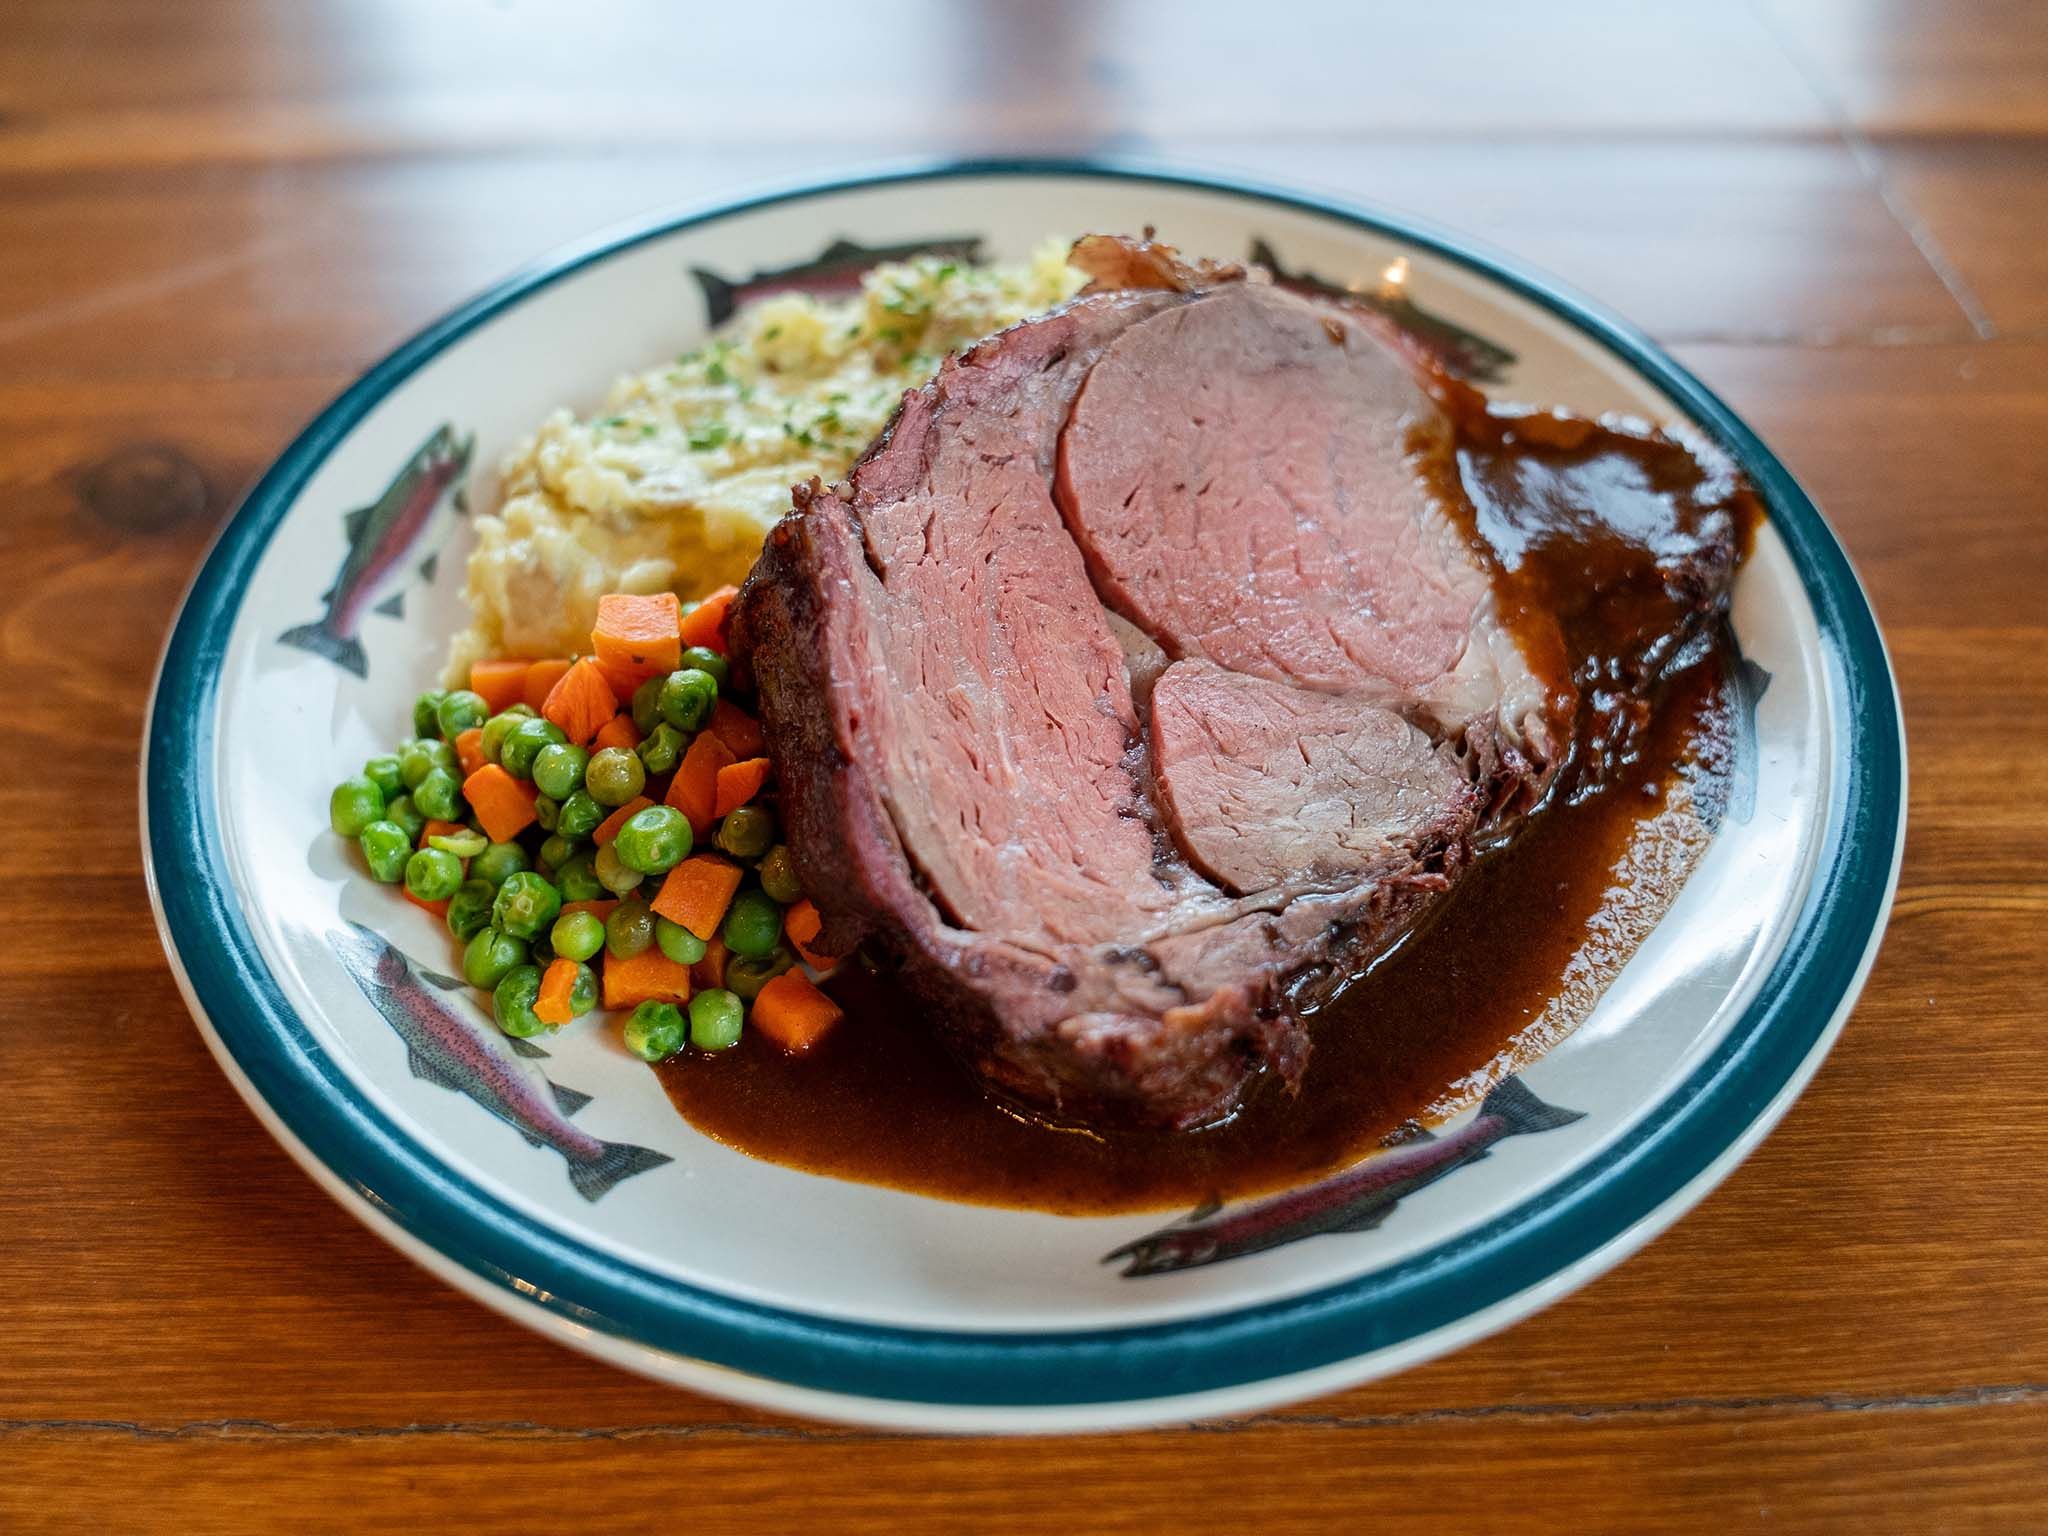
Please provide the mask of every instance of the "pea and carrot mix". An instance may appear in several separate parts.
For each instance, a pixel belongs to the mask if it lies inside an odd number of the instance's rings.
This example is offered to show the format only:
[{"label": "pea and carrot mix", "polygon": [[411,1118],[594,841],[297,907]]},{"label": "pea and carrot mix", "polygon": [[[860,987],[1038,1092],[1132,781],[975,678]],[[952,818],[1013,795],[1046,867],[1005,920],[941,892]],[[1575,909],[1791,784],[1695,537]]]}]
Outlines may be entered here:
[{"label": "pea and carrot mix", "polygon": [[726,652],[726,615],[735,592],[728,586],[693,604],[668,593],[603,597],[587,656],[482,660],[470,667],[468,688],[422,693],[413,705],[412,734],[333,789],[328,812],[335,834],[356,841],[370,875],[442,919],[453,938],[466,982],[488,993],[498,1026],[515,1038],[549,1032],[599,1008],[621,1015],[624,1045],[648,1061],[736,1046],[749,1024],[785,1050],[805,1051],[839,1020],[840,1010],[810,979],[834,963],[810,947],[822,926],[777,835],[773,776],[758,723],[735,694]]}]

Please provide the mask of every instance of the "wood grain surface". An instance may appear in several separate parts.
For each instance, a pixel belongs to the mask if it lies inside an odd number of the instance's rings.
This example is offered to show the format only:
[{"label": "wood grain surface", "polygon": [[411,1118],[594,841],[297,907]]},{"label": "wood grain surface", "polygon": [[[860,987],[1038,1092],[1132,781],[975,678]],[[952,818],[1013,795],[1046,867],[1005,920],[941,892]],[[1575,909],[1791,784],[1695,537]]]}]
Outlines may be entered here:
[{"label": "wood grain surface", "polygon": [[[2048,1528],[2048,776],[2048,33],[2036,4],[1813,0],[1650,7],[1610,0],[1441,7],[893,0],[882,6],[578,7],[473,0],[10,0],[0,11],[0,823],[0,1235],[10,1310],[0,1348],[0,1532],[508,1528],[735,1531],[1351,1531],[1403,1516],[1470,1530],[2040,1531]],[[1392,1380],[1242,1421],[1083,1441],[1003,1441],[879,1435],[785,1421],[638,1381],[543,1342],[429,1280],[324,1198],[261,1131],[200,1046],[156,944],[134,834],[137,747],[150,671],[184,583],[240,492],[322,403],[413,327],[551,245],[645,209],[907,152],[1098,148],[1238,169],[1414,210],[1544,265],[1642,322],[1751,419],[1819,498],[1860,566],[1892,645],[1912,745],[1911,828],[1895,917],[1867,992],[1838,1048],[1780,1130],[1691,1217],[1616,1272],[1505,1334]]]}]

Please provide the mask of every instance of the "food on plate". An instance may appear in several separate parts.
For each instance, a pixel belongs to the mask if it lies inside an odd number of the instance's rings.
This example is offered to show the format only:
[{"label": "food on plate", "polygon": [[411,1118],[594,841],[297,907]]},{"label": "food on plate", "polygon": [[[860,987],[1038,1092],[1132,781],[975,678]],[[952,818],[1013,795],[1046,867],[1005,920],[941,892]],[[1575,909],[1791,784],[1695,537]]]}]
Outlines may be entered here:
[{"label": "food on plate", "polygon": [[[462,973],[508,1036],[541,1036],[602,1012],[635,1055],[676,1064],[670,1093],[714,1133],[751,1149],[782,1088],[751,1063],[824,1060],[892,1107],[870,1144],[916,1122],[929,1159],[1004,1146],[1023,1122],[1085,1127],[1106,1157],[1232,1117],[1257,1079],[1293,1090],[1335,1029],[1404,1045],[1343,1045],[1347,1084],[1381,1051],[1406,1050],[1428,1084],[1373,1088],[1377,1134],[1484,1059],[1450,1021],[1441,1058],[1414,1049],[1421,1025],[1376,1022],[1332,1001],[1396,948],[1454,929],[1497,956],[1513,924],[1451,916],[1459,889],[1596,891],[1631,816],[1587,813],[1613,799],[1708,798],[1729,674],[1728,597],[1757,506],[1717,451],[1641,425],[1491,404],[1422,335],[1301,278],[1183,258],[1155,241],[1093,236],[1014,270],[923,258],[876,267],[854,300],[780,295],[742,309],[700,352],[622,383],[596,418],[555,417],[507,463],[503,506],[480,522],[450,686],[419,696],[409,737],[333,788],[329,820],[372,874],[445,923]],[[903,1069],[908,1036],[939,1042],[987,1097],[978,1123]],[[1355,1156],[1358,1117],[1322,1104],[1287,1155],[1295,1174]],[[1028,1200],[1083,1201],[1091,1169],[1055,1158]],[[674,1086],[717,1055],[729,1103]],[[1170,1187],[1155,1158],[1117,1189]],[[815,1147],[780,1123],[771,1148]],[[1560,839],[1597,834],[1574,863]]]},{"label": "food on plate", "polygon": [[1239,268],[1187,264],[1161,245],[1094,237],[1072,257],[1096,279],[1082,297],[948,359],[839,487],[802,486],[733,607],[733,655],[755,684],[790,852],[831,954],[868,944],[900,965],[954,1055],[1003,1099],[1067,1123],[1194,1127],[1226,1114],[1260,1065],[1297,1081],[1310,1054],[1303,1014],[1406,933],[1549,795],[1592,787],[1628,757],[1663,669],[1720,624],[1751,509],[1751,496],[1714,453],[1646,430],[1492,407],[1408,337],[1344,302],[1289,292]]},{"label": "food on plate", "polygon": [[[501,470],[502,503],[478,519],[466,584],[473,623],[454,643],[451,678],[487,657],[562,656],[584,648],[605,594],[705,593],[744,577],[768,528],[788,509],[790,486],[813,476],[837,478],[890,418],[904,389],[923,382],[946,353],[1069,297],[1082,279],[1066,265],[1064,242],[1053,242],[1026,264],[984,267],[932,254],[874,267],[851,298],[782,293],[745,308],[710,344],[662,366],[618,380],[601,408],[585,417],[559,410],[509,456]],[[345,638],[370,582],[344,574],[337,632]]]},{"label": "food on plate", "polygon": [[[762,1030],[787,1050],[808,1050],[840,1019],[840,1008],[807,980],[770,990],[800,962],[828,972],[834,960],[784,933],[794,903],[772,806],[773,780],[756,721],[729,696],[726,625],[731,590],[685,605],[672,594],[604,594],[585,656],[544,661],[486,658],[471,665],[468,688],[425,692],[413,704],[413,735],[336,786],[328,801],[331,830],[357,842],[368,872],[447,925],[465,981],[485,994],[500,1030],[517,1039],[552,1032],[601,1007],[620,1014],[623,1043],[645,1059],[737,1046],[751,1010]],[[714,941],[752,967],[743,977],[699,971]],[[726,742],[756,752],[740,760]]]}]

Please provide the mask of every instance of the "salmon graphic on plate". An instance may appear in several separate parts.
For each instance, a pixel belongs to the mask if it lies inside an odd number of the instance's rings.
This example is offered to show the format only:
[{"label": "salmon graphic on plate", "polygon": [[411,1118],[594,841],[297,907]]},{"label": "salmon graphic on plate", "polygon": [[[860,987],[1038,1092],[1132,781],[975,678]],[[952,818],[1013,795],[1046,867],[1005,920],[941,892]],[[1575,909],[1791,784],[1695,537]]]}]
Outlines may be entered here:
[{"label": "salmon graphic on plate", "polygon": [[673,1161],[667,1154],[637,1145],[604,1141],[575,1127],[568,1117],[589,1103],[589,1096],[555,1083],[505,1050],[507,1045],[521,1057],[547,1055],[527,1041],[510,1040],[450,1001],[463,984],[419,969],[390,942],[357,923],[329,932],[328,939],[364,995],[406,1043],[412,1075],[463,1094],[517,1130],[531,1145],[551,1147],[566,1160],[572,1185],[587,1200],[595,1202],[622,1180]]},{"label": "salmon graphic on plate", "polygon": [[1224,1212],[1212,1204],[1175,1223],[1113,1250],[1102,1261],[1130,1260],[1122,1274],[1135,1277],[1191,1268],[1256,1253],[1319,1234],[1366,1231],[1378,1227],[1406,1196],[1481,1158],[1506,1137],[1549,1131],[1577,1122],[1584,1114],[1544,1103],[1516,1077],[1508,1077],[1491,1091],[1474,1117],[1450,1134],[1425,1138],[1365,1161],[1322,1182]]},{"label": "salmon graphic on plate", "polygon": [[466,511],[460,486],[474,449],[474,436],[458,437],[451,425],[443,424],[426,439],[376,501],[347,513],[343,522],[348,549],[333,584],[322,596],[327,612],[319,619],[284,632],[278,641],[326,657],[358,677],[367,677],[367,658],[357,633],[364,613],[372,611],[402,617],[404,591],[414,575],[432,580],[438,552],[457,516]]}]

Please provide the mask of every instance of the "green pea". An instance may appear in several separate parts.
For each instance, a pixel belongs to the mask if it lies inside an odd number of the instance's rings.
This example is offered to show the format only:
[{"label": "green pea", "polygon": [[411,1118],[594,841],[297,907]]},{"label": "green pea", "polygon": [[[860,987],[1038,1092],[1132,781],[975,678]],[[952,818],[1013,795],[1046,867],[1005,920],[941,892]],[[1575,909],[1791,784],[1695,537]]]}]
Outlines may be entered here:
[{"label": "green pea", "polygon": [[465,826],[461,832],[437,834],[427,839],[427,847],[441,850],[462,859],[472,858],[486,850],[490,840],[482,833]]},{"label": "green pea", "polygon": [[643,737],[650,734],[660,720],[659,697],[666,678],[658,676],[647,679],[635,689],[630,702],[630,713],[636,728]]},{"label": "green pea", "polygon": [[490,716],[489,706],[479,694],[465,688],[448,693],[438,705],[436,715],[440,733],[446,740],[453,741],[462,731],[482,726]]},{"label": "green pea", "polygon": [[620,860],[614,843],[606,843],[598,848],[593,861],[593,873],[601,885],[614,895],[623,896],[633,891],[645,878],[639,871],[631,869]]},{"label": "green pea", "polygon": [[505,736],[515,727],[526,719],[535,718],[535,712],[526,704],[517,704],[490,718],[484,725],[479,744],[483,757],[490,762],[500,762],[502,746]]},{"label": "green pea", "polygon": [[598,1005],[599,997],[599,986],[597,973],[587,965],[579,963],[572,985],[571,998],[572,1015],[580,1016],[589,1012]]},{"label": "green pea", "polygon": [[646,734],[635,750],[648,774],[658,774],[672,771],[679,760],[686,741],[681,732],[665,721],[660,721],[651,732]]},{"label": "green pea", "polygon": [[624,1025],[623,1038],[626,1047],[636,1055],[649,1062],[658,1062],[676,1054],[684,1047],[686,1035],[682,1013],[674,1004],[650,1000],[639,1003]]},{"label": "green pea", "polygon": [[387,800],[402,792],[404,787],[398,757],[394,754],[381,754],[366,760],[362,774],[376,784]]},{"label": "green pea", "polygon": [[689,1005],[690,1023],[689,1032],[691,1044],[703,1050],[722,1050],[737,1045],[741,1037],[744,1013],[742,1001],[734,992],[718,987],[696,993]]},{"label": "green pea", "polygon": [[604,922],[590,911],[565,912],[558,917],[550,932],[550,941],[557,955],[580,962],[589,960],[603,948],[607,937]]},{"label": "green pea", "polygon": [[725,689],[729,684],[730,668],[727,658],[715,651],[705,647],[698,646],[685,649],[679,658],[682,668],[698,670],[710,676],[719,689]]},{"label": "green pea", "polygon": [[504,736],[500,750],[500,764],[516,778],[530,779],[534,760],[545,747],[567,741],[564,733],[551,722],[538,717],[520,722]]},{"label": "green pea", "polygon": [[396,753],[400,767],[401,783],[409,792],[437,766],[428,742],[414,740],[401,745]]},{"label": "green pea", "polygon": [[658,713],[663,720],[685,734],[700,729],[709,717],[717,700],[719,680],[703,669],[692,666],[672,672],[663,682],[658,694]]},{"label": "green pea", "polygon": [[785,946],[778,945],[764,956],[736,956],[728,961],[724,975],[725,986],[750,1004],[768,981],[792,968],[796,964],[794,954]]},{"label": "green pea", "polygon": [[743,805],[730,812],[723,818],[715,832],[713,840],[717,847],[736,858],[752,859],[762,856],[773,843],[776,830],[773,814],[763,806]]},{"label": "green pea", "polygon": [[566,836],[582,838],[590,836],[606,817],[607,812],[586,790],[579,788],[560,802],[554,830]]},{"label": "green pea", "polygon": [[665,956],[679,965],[693,965],[704,958],[708,948],[707,943],[678,923],[657,915],[655,922],[655,942]]},{"label": "green pea", "polygon": [[594,855],[589,851],[583,849],[556,866],[552,878],[565,903],[599,900],[607,893],[594,872]]},{"label": "green pea", "polygon": [[433,848],[421,848],[410,855],[405,869],[404,882],[409,892],[420,901],[442,901],[453,896],[462,883],[462,862],[453,855]]},{"label": "green pea", "polygon": [[420,812],[411,796],[402,794],[386,803],[384,819],[401,827],[406,833],[408,848],[415,844],[425,827],[427,818]]},{"label": "green pea", "polygon": [[545,870],[553,871],[574,856],[578,849],[577,840],[555,834],[543,841],[537,853],[537,864]]},{"label": "green pea", "polygon": [[413,727],[415,736],[424,739],[437,738],[440,733],[438,713],[441,704],[447,695],[444,690],[430,689],[418,695],[413,706]]},{"label": "green pea", "polygon": [[429,818],[444,821],[458,821],[468,811],[457,778],[446,769],[435,767],[414,787],[412,799],[416,807]]},{"label": "green pea", "polygon": [[537,824],[544,830],[552,832],[557,829],[559,820],[560,802],[542,793],[534,798],[534,807]]},{"label": "green pea", "polygon": [[524,849],[517,842],[494,842],[473,858],[469,872],[471,876],[485,881],[495,888],[501,886],[510,875],[529,869],[529,859]]},{"label": "green pea", "polygon": [[777,844],[762,857],[757,867],[757,873],[763,890],[776,902],[786,906],[800,900],[803,894],[801,883],[798,879],[793,858],[785,844]]},{"label": "green pea", "polygon": [[373,879],[383,883],[395,883],[402,879],[413,848],[413,840],[399,824],[387,819],[370,822],[359,834],[358,842]]},{"label": "green pea", "polygon": [[546,745],[534,757],[531,770],[533,781],[543,794],[560,800],[581,786],[590,755],[584,748],[565,741]]},{"label": "green pea", "polygon": [[464,882],[450,899],[445,920],[451,933],[458,939],[466,943],[488,925],[497,890],[489,882],[479,879],[469,879]]},{"label": "green pea", "polygon": [[654,917],[646,903],[636,898],[622,900],[606,919],[606,944],[608,952],[622,959],[632,958],[644,952],[654,941]]},{"label": "green pea", "polygon": [[465,979],[472,985],[484,990],[495,988],[504,977],[516,968],[527,963],[529,951],[524,941],[494,926],[486,925],[471,936],[464,951],[463,968]]},{"label": "green pea", "polygon": [[644,766],[634,753],[622,748],[606,748],[591,757],[584,775],[584,783],[588,793],[601,805],[616,807],[626,804],[644,789],[646,776]]},{"label": "green pea", "polygon": [[386,795],[378,783],[366,774],[343,779],[330,794],[330,825],[335,833],[344,837],[358,837],[370,823],[385,819]]},{"label": "green pea", "polygon": [[759,957],[770,953],[779,942],[782,926],[782,912],[765,893],[757,890],[743,890],[735,897],[722,925],[721,934],[728,949],[735,955]]},{"label": "green pea", "polygon": [[551,926],[559,912],[561,901],[556,888],[544,877],[529,870],[510,874],[499,887],[493,910],[493,924],[518,938],[531,939]]},{"label": "green pea", "polygon": [[493,993],[493,1013],[502,1031],[510,1037],[525,1038],[541,1034],[548,1028],[533,1012],[541,981],[541,969],[532,965],[521,965],[506,973],[496,984]]},{"label": "green pea", "polygon": [[692,849],[691,825],[680,811],[665,805],[645,807],[630,817],[619,831],[613,845],[619,861],[627,867],[646,875],[662,874],[681,862]]}]

